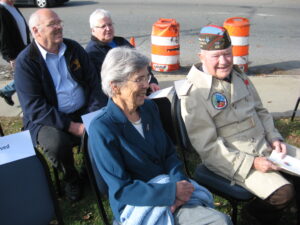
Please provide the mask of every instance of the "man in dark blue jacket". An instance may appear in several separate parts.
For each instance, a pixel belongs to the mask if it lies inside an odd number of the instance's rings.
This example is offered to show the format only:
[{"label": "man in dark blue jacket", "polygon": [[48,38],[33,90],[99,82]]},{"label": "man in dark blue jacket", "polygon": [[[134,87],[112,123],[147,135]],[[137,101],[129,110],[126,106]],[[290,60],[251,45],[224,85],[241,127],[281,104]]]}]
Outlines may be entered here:
[{"label": "man in dark blue jacket", "polygon": [[[109,50],[115,47],[122,46],[126,46],[132,48],[134,47],[123,37],[114,36],[114,28],[110,13],[106,10],[102,9],[96,9],[90,16],[89,22],[92,34],[91,39],[85,49],[89,56],[91,61],[94,66],[97,73],[100,76],[101,67],[105,57]],[[151,76],[148,93],[156,91],[160,89],[157,80],[152,73],[149,66],[149,72]]]},{"label": "man in dark blue jacket", "polygon": [[24,50],[20,54],[17,59],[16,66],[15,82],[18,95],[24,116],[23,118],[24,128],[30,130],[34,143],[42,146],[46,156],[52,163],[55,166],[62,169],[65,175],[65,191],[68,198],[75,201],[79,199],[81,193],[78,173],[74,165],[72,148],[80,143],[80,138],[84,131],[84,126],[81,120],[81,115],[99,109],[107,103],[100,97],[99,79],[90,64],[88,56],[82,47],[75,41],[63,38],[62,30],[62,21],[54,11],[47,9],[40,9],[31,15],[29,21],[29,25],[34,41]]}]

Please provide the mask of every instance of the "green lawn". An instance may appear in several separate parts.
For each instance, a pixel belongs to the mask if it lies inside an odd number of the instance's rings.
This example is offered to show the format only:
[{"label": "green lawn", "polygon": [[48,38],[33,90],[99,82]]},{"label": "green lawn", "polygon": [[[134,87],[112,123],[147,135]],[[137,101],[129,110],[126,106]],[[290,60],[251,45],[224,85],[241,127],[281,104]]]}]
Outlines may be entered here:
[{"label": "green lawn", "polygon": [[[76,203],[71,203],[64,198],[59,199],[64,219],[66,225],[98,225],[103,224],[100,217],[97,207],[96,198],[92,190],[89,185],[88,181],[86,180],[84,188],[84,196],[82,200]],[[300,147],[300,119],[296,118],[294,122],[290,122],[289,119],[282,119],[276,121],[276,125],[279,130],[282,134],[288,143],[295,145]],[[0,120],[5,134],[9,134],[21,131],[22,124],[19,117],[0,117]],[[230,207],[229,203],[225,200],[215,195],[215,205],[217,209],[223,212],[228,213],[230,212]],[[282,225],[293,224],[295,219],[294,214],[296,208],[293,206],[287,210],[285,215],[282,219]],[[238,224],[243,225],[254,225],[255,221],[246,213],[242,210],[238,219],[239,220]],[[75,159],[78,167],[82,166],[83,161],[81,153],[75,153]],[[199,159],[196,154],[193,154],[188,157],[188,161],[192,161],[192,166],[196,165]],[[109,215],[112,220],[112,214],[111,214],[107,200],[105,202],[105,206],[110,215]]]}]

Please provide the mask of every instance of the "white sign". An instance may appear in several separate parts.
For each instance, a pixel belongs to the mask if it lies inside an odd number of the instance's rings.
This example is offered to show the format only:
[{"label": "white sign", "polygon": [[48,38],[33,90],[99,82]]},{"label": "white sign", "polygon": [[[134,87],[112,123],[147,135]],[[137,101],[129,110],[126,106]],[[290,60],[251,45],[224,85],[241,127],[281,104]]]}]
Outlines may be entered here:
[{"label": "white sign", "polygon": [[25,131],[17,133],[1,137],[0,138],[0,165],[1,165],[25,158],[35,155],[35,151],[33,146],[31,137],[29,131]]},{"label": "white sign", "polygon": [[152,93],[148,96],[149,99],[162,98],[167,97],[173,92],[174,88],[172,85],[171,87],[169,87],[156,91]]}]

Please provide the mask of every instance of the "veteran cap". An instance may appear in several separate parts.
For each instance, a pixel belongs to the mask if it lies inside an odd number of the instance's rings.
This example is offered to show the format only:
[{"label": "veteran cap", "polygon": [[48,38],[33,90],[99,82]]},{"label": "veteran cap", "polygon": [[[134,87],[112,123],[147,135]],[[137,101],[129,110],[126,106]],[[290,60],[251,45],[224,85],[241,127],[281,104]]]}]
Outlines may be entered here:
[{"label": "veteran cap", "polygon": [[199,34],[200,48],[204,50],[220,50],[225,49],[231,46],[231,41],[227,31],[224,27],[222,27],[214,25],[209,25],[205,26],[201,29]]}]

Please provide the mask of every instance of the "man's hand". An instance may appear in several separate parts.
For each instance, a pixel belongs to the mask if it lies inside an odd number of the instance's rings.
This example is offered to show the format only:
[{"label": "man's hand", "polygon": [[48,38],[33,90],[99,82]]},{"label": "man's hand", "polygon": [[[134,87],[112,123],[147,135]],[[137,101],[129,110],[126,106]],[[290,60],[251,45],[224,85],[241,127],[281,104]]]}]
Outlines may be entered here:
[{"label": "man's hand", "polygon": [[70,133],[76,136],[82,137],[81,136],[83,135],[85,127],[84,129],[84,127],[83,123],[71,122],[73,121],[71,121],[68,131]]},{"label": "man's hand", "polygon": [[160,90],[160,86],[159,88],[158,84],[154,83],[150,83],[149,85],[152,92],[154,92]]},{"label": "man's hand", "polygon": [[9,62],[12,70],[16,69],[15,68],[15,64],[16,60],[10,60]]},{"label": "man's hand", "polygon": [[285,157],[287,151],[286,146],[284,143],[278,140],[274,141],[273,140],[272,147],[273,149],[282,155],[282,158],[284,158],[284,155]]},{"label": "man's hand", "polygon": [[194,186],[189,182],[185,180],[182,180],[176,183],[176,199],[185,203],[186,202],[189,200],[194,190]]},{"label": "man's hand", "polygon": [[275,171],[280,170],[280,168],[274,164],[265,157],[256,157],[254,160],[253,164],[253,168],[264,173],[270,171]]},{"label": "man's hand", "polygon": [[176,209],[185,203],[186,202],[181,201],[177,199],[176,198],[175,202],[170,208],[171,213],[174,213]]}]

